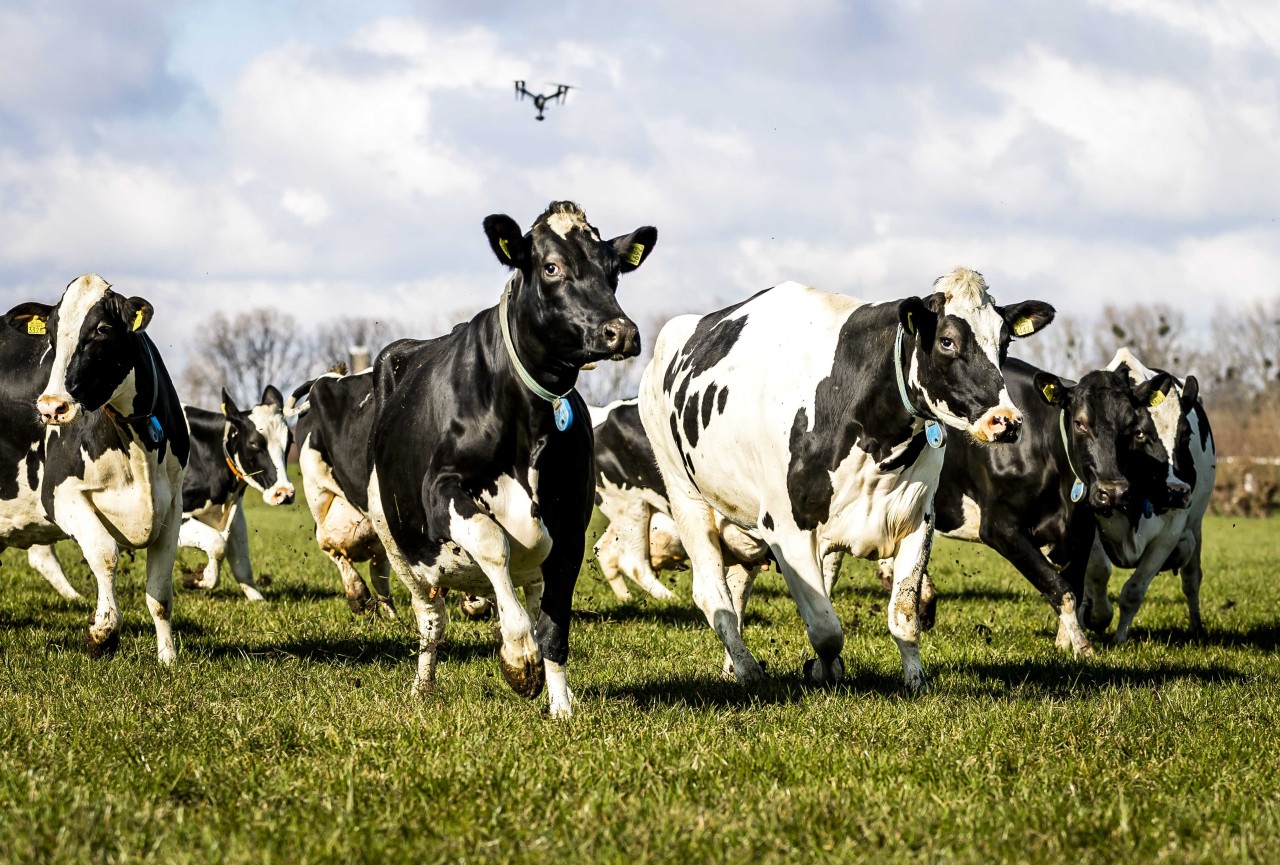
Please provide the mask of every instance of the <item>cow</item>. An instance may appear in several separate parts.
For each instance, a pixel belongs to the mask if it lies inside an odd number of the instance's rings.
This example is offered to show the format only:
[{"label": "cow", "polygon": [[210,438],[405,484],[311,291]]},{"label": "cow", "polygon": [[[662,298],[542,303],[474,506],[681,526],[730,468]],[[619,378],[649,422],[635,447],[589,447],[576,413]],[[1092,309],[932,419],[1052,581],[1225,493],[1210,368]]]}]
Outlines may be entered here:
[{"label": "cow", "polygon": [[[299,445],[299,463],[304,493],[315,523],[316,542],[339,570],[349,608],[359,616],[372,609],[381,617],[397,618],[389,584],[390,569],[385,551],[368,518],[363,502],[368,483],[368,446],[374,413],[372,369],[354,374],[327,373],[296,388],[286,405],[286,414],[298,416],[295,432]],[[372,593],[354,564],[368,561]]]},{"label": "cow", "polygon": [[[1131,381],[1168,457],[1164,483],[1157,486],[1152,506],[1127,514],[1118,511],[1098,518],[1099,540],[1109,564],[1134,570],[1119,593],[1120,617],[1111,642],[1124,643],[1152,580],[1158,573],[1171,570],[1180,576],[1189,612],[1191,634],[1203,637],[1204,630],[1200,612],[1202,522],[1216,481],[1216,453],[1210,422],[1199,397],[1198,383],[1194,375],[1180,381],[1167,372],[1147,368],[1128,348],[1120,349],[1107,368]],[[1106,593],[1111,568],[1105,567],[1090,572],[1085,594],[1095,609],[1095,620],[1105,627],[1114,615]]]},{"label": "cow", "polygon": [[[1142,408],[1151,390],[1147,384],[1134,389],[1123,376],[1104,370],[1091,371],[1074,384],[1013,357],[1002,366],[1009,393],[1024,415],[1024,434],[1018,442],[996,449],[959,438],[948,444],[935,503],[936,530],[950,538],[985,543],[1009,561],[1047,600],[1059,617],[1058,646],[1085,657],[1094,653],[1082,624],[1093,627],[1096,610],[1083,592],[1087,574],[1105,567],[1105,557],[1096,543],[1098,518],[1141,511],[1151,491],[1163,483],[1165,454],[1149,416]],[[921,617],[929,623],[934,617],[932,583],[926,572]]]},{"label": "cow", "polygon": [[1017,441],[1023,417],[1008,395],[1000,370],[1011,338],[1027,337],[1052,321],[1053,307],[1037,300],[997,307],[980,273],[959,267],[936,282],[933,295],[873,304],[788,281],[710,315],[673,318],[662,330],[640,386],[640,413],[667,488],[673,518],[692,562],[694,599],[725,647],[740,683],[759,682],[764,672],[743,641],[737,603],[728,585],[714,518],[717,513],[769,547],[798,606],[817,657],[804,663],[804,677],[814,683],[836,683],[843,677],[843,633],[829,597],[823,563],[832,552],[896,560],[888,625],[900,651],[906,688],[916,692],[927,685],[918,652],[918,595],[932,540],[933,508],[947,430],[993,444]]},{"label": "cow", "polygon": [[[566,672],[572,594],[583,558],[586,531],[594,507],[593,440],[586,404],[573,388],[581,366],[603,360],[635,357],[640,351],[640,334],[614,298],[619,277],[638,268],[653,251],[658,231],[650,225],[605,241],[576,204],[553,201],[526,233],[505,213],[484,218],[484,229],[495,257],[512,272],[497,304],[440,338],[394,344],[380,354],[374,366],[376,413],[371,436],[367,510],[397,575],[409,589],[420,632],[420,651],[413,692],[423,695],[432,689],[446,614],[442,589],[494,593],[502,641],[500,664],[507,683],[520,695],[534,699],[546,685],[553,718],[573,714]],[[524,588],[524,605],[515,596],[518,587]]]},{"label": "cow", "polygon": [[[202,579],[189,581],[188,588],[213,589],[216,583],[221,563],[229,554],[232,571],[249,601],[264,600],[254,581],[248,550],[248,531],[243,509],[243,495],[249,486],[261,493],[267,505],[291,504],[295,494],[284,465],[292,436],[282,415],[283,397],[277,389],[268,385],[259,404],[247,411],[239,410],[224,389],[221,413],[184,405],[190,439],[190,454],[183,484],[183,520],[179,535],[179,547],[199,548],[208,556]],[[81,597],[67,580],[52,546],[34,545],[28,551],[29,563],[63,596],[73,600]]]},{"label": "cow", "polygon": [[271,507],[293,503],[295,490],[287,475],[286,460],[292,437],[283,414],[284,397],[276,387],[267,385],[258,404],[247,410],[240,410],[224,388],[220,412],[190,406],[184,407],[191,435],[191,455],[183,487],[183,517],[178,546],[200,548],[208,557],[201,579],[190,581],[189,587],[209,590],[215,587],[223,557],[228,559],[232,573],[249,601],[264,600],[254,581],[249,554],[248,533],[242,498],[250,487]]},{"label": "cow", "polygon": [[69,537],[78,543],[97,582],[97,607],[86,638],[90,655],[110,654],[118,645],[120,618],[114,584],[120,549],[146,549],[146,602],[154,623],[159,661],[167,665],[176,660],[172,632],[172,575],[182,514],[182,483],[190,451],[186,418],[159,351],[146,333],[154,309],[144,298],[119,295],[101,276],[87,274],[70,282],[56,305],[28,301],[9,310],[0,343],[5,415],[0,431],[0,544],[19,547],[48,544]]}]

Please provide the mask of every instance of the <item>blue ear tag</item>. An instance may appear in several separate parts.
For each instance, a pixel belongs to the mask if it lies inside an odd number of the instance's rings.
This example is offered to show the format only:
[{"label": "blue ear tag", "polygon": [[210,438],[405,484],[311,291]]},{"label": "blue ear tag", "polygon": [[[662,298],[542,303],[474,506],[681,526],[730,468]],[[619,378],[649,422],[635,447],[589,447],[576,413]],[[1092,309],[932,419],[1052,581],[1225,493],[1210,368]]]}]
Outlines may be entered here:
[{"label": "blue ear tag", "polygon": [[1082,481],[1077,478],[1074,482],[1071,491],[1071,501],[1074,503],[1080,501],[1083,496],[1085,491],[1085,487]]},{"label": "blue ear tag", "polygon": [[944,428],[935,420],[927,420],[924,427],[927,442],[929,446],[936,449],[942,447],[946,441],[946,433]]},{"label": "blue ear tag", "polygon": [[573,415],[571,407],[568,401],[564,399],[556,399],[552,405],[554,418],[556,426],[559,431],[566,431],[573,422]]},{"label": "blue ear tag", "polygon": [[158,419],[153,415],[148,422],[148,432],[153,443],[159,444],[163,437],[163,429]]},{"label": "blue ear tag", "polygon": [[1143,503],[1143,516],[1149,519],[1153,516],[1154,510],[1152,503],[1150,499],[1145,499]]}]

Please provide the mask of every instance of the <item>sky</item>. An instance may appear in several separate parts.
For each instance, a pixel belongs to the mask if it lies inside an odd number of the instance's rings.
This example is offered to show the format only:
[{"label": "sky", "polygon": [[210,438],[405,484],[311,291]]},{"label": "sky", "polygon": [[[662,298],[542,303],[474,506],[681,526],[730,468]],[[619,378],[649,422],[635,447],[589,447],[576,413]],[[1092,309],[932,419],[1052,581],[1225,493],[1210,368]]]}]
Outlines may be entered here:
[{"label": "sky", "polygon": [[[1110,303],[1166,302],[1200,323],[1216,308],[1280,294],[1280,5],[1271,0],[1100,0],[1096,2],[836,2],[832,0],[655,0],[644,4],[291,0],[54,2],[0,1],[0,266],[0,307],[34,299],[52,302],[79,273],[98,272],[123,292],[154,303],[153,336],[179,369],[210,315],[274,305],[309,327],[349,315],[385,318],[414,336],[431,336],[458,315],[495,303],[505,278],[481,231],[484,216],[503,211],[527,227],[551,200],[575,199],[606,238],[655,224],[660,240],[644,267],[621,280],[619,302],[639,321],[721,307],[787,278],[875,301],[928,292],[933,278],[961,264],[981,271],[1002,303],[1034,297],[1083,315]],[[576,89],[539,124],[531,105],[512,98],[517,77],[536,90],[564,81]]]}]

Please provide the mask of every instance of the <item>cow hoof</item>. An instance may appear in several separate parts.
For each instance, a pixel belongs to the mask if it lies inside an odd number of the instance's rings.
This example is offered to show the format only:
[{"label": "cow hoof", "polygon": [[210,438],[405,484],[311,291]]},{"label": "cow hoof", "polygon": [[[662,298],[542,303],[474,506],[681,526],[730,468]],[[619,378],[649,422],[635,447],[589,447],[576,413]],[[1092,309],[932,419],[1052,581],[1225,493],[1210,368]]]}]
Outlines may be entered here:
[{"label": "cow hoof", "polygon": [[379,618],[387,620],[398,620],[398,615],[390,599],[378,599],[376,606],[376,612]]},{"label": "cow hoof", "polygon": [[88,655],[93,658],[105,658],[114,655],[119,645],[119,630],[112,631],[104,637],[96,637],[91,628],[86,637],[86,647]]},{"label": "cow hoof", "polygon": [[536,655],[517,663],[510,663],[500,653],[500,663],[504,677],[508,684],[516,694],[527,699],[534,699],[541,694],[544,684],[544,674],[542,661]]},{"label": "cow hoof", "polygon": [[656,583],[647,589],[654,599],[667,601],[676,599],[675,593],[660,583]]},{"label": "cow hoof", "polygon": [[825,678],[819,675],[818,659],[814,658],[805,662],[803,666],[803,677],[805,681],[817,685],[836,685],[843,679],[844,671],[844,665],[842,657],[838,656],[826,666],[826,673]]},{"label": "cow hoof", "polygon": [[1082,659],[1087,658],[1093,658],[1095,655],[1095,650],[1091,644],[1086,643],[1086,644],[1079,648],[1075,652],[1075,656]]},{"label": "cow hoof", "polygon": [[462,612],[470,619],[476,621],[486,621],[490,619],[494,611],[494,604],[488,598],[466,595],[461,602]]},{"label": "cow hoof", "polygon": [[185,589],[192,590],[198,590],[207,591],[211,590],[214,586],[205,584],[201,578],[194,574],[189,574],[183,579],[182,584]]},{"label": "cow hoof", "polygon": [[1111,638],[1109,642],[1111,646],[1116,647],[1124,645],[1128,639],[1127,634],[1122,634],[1117,631]]},{"label": "cow hoof", "polygon": [[921,673],[907,679],[904,684],[904,691],[909,696],[920,696],[928,693],[932,689],[926,677]]}]

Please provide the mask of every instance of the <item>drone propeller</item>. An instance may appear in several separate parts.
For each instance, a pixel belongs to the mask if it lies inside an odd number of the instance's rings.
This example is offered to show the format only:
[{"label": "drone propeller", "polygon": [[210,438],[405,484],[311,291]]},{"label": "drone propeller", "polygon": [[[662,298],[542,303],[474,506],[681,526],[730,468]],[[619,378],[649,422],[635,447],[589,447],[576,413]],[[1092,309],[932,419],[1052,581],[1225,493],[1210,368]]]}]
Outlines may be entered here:
[{"label": "drone propeller", "polygon": [[574,89],[572,85],[562,84],[554,82],[548,82],[555,85],[557,89],[556,92],[552,98],[556,99],[560,104],[564,104],[568,93],[570,89]]}]

